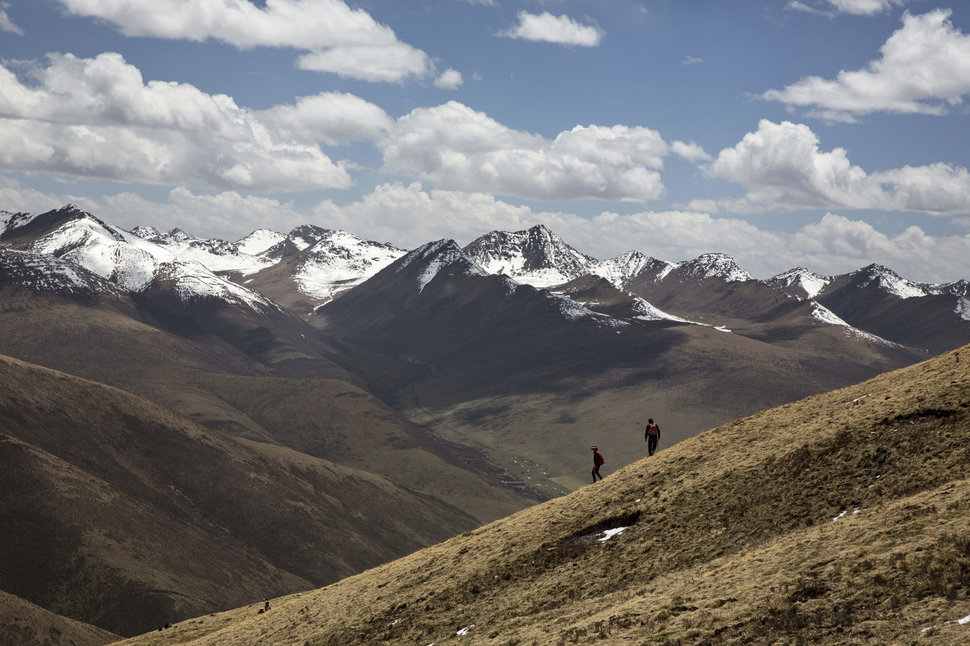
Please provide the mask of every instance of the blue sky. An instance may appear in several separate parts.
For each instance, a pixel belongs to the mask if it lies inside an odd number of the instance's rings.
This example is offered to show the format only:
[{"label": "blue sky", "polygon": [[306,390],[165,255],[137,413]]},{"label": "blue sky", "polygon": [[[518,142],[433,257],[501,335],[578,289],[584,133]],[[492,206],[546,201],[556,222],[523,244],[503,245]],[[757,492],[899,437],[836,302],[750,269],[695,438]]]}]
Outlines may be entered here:
[{"label": "blue sky", "polygon": [[603,260],[633,249],[674,262],[714,250],[730,254],[760,278],[800,265],[823,274],[843,273],[877,261],[912,279],[939,282],[970,276],[970,5],[930,0],[427,0],[0,0],[0,210],[38,212],[72,202],[120,226],[180,227],[196,236],[236,239],[261,226],[282,231],[307,222],[410,248],[445,236],[466,244],[482,233],[547,224],[572,245]]}]

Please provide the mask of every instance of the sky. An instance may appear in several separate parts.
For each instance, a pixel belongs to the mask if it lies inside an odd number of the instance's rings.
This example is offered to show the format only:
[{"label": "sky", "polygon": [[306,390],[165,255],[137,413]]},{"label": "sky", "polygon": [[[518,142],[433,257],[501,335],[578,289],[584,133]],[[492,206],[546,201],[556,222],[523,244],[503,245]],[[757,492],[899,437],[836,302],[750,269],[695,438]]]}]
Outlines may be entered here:
[{"label": "sky", "polygon": [[757,278],[767,278],[797,265],[830,276],[879,262],[911,280],[937,282],[970,278],[970,3],[944,0],[154,0],[0,0],[0,210],[38,213],[71,203],[125,229],[144,224],[233,241],[260,227],[285,232],[303,223],[342,230],[407,249],[446,237],[465,244],[492,230],[516,231],[544,223],[575,248],[602,260],[633,250],[675,262],[710,252],[728,253]]}]

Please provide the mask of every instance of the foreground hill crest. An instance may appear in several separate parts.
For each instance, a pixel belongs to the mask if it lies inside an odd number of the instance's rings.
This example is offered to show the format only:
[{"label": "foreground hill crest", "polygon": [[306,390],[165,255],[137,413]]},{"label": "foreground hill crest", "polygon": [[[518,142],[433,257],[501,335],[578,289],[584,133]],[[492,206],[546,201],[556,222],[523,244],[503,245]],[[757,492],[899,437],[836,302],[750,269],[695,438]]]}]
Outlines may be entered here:
[{"label": "foreground hill crest", "polygon": [[718,427],[613,473],[603,481],[328,587],[273,600],[271,610],[259,615],[254,605],[181,623],[168,631],[129,640],[126,645],[245,643],[366,644],[535,643],[566,644],[602,640],[612,644],[673,643],[865,643],[964,644],[970,637],[964,618],[970,601],[970,489],[965,466],[970,457],[970,346],[857,385],[790,404]]}]

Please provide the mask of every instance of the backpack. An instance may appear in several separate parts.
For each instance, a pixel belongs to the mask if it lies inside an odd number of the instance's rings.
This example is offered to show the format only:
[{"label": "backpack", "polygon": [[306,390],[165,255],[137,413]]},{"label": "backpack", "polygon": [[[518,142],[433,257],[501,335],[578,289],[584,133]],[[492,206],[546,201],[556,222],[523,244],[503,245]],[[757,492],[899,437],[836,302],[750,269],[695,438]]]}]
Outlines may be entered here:
[{"label": "backpack", "polygon": [[658,435],[659,433],[659,428],[657,424],[649,424],[647,427],[647,433],[650,435]]},{"label": "backpack", "polygon": [[603,456],[598,452],[597,451],[596,458],[596,462],[597,466],[601,466],[605,464],[605,460]]}]

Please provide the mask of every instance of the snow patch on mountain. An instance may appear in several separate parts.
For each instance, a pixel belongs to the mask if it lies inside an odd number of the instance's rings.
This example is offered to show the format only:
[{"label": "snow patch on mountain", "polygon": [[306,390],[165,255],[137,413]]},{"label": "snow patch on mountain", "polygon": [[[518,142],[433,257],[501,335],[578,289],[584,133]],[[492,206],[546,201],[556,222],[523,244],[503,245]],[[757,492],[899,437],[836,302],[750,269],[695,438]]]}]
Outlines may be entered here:
[{"label": "snow patch on mountain", "polygon": [[305,258],[294,276],[299,290],[308,295],[325,300],[333,298],[336,294],[359,284],[406,254],[406,251],[394,247],[390,245],[363,240],[355,235],[342,231],[327,231],[323,238],[304,251]]},{"label": "snow patch on mountain", "polygon": [[454,240],[444,239],[428,243],[404,255],[398,262],[394,272],[399,273],[413,265],[418,266],[420,272],[417,279],[418,287],[420,293],[444,268],[455,265],[461,266],[464,275],[473,275],[486,276],[490,274],[459,247]]},{"label": "snow patch on mountain", "polygon": [[99,281],[95,275],[85,271],[73,262],[51,256],[0,247],[0,276],[18,281],[26,287],[42,292],[64,294],[118,293],[119,291],[113,284],[106,281]]},{"label": "snow patch on mountain", "polygon": [[600,262],[594,265],[591,270],[593,274],[604,278],[612,283],[615,287],[621,288],[631,279],[648,270],[652,270],[656,275],[656,280],[660,280],[676,268],[678,264],[651,258],[638,251],[631,251],[614,258]]},{"label": "snow patch on mountain", "polygon": [[680,263],[677,268],[683,268],[689,277],[699,279],[718,278],[728,282],[741,282],[753,280],[752,276],[738,264],[734,258],[722,253],[706,253],[691,261]]},{"label": "snow patch on mountain", "polygon": [[139,237],[127,234],[130,239],[126,239],[126,233],[90,217],[83,217],[70,221],[48,234],[38,239],[31,247],[31,251],[69,260],[129,291],[141,291],[146,288],[153,278],[158,262],[158,254],[166,256],[166,260],[171,259],[165,251]]},{"label": "snow patch on mountain", "polygon": [[268,229],[262,228],[254,231],[236,242],[235,246],[238,253],[253,256],[259,255],[286,238],[283,234]]},{"label": "snow patch on mountain", "polygon": [[29,221],[33,217],[23,213],[16,213],[5,211],[0,211],[0,236],[8,228],[15,228],[25,222],[20,221],[25,218]]},{"label": "snow patch on mountain", "polygon": [[666,320],[685,323],[692,323],[694,322],[673,315],[661,310],[652,304],[642,298],[636,297],[633,302],[632,307],[637,314],[634,318],[639,320],[652,321]]},{"label": "snow patch on mountain", "polygon": [[524,231],[510,232],[494,231],[482,236],[465,247],[465,252],[476,262],[489,273],[508,276],[521,283],[540,288],[546,288],[564,283],[580,276],[592,273],[598,261],[578,251],[567,244],[557,235],[543,225],[538,225]]},{"label": "snow patch on mountain", "polygon": [[970,300],[963,296],[960,296],[957,301],[955,312],[963,321],[970,321]]},{"label": "snow patch on mountain", "polygon": [[829,309],[816,302],[813,302],[812,316],[817,320],[825,324],[840,326],[845,328],[845,334],[855,336],[876,343],[892,347],[903,347],[877,335],[869,333],[854,327],[842,319]]},{"label": "snow patch on mountain", "polygon": [[813,299],[831,282],[831,278],[824,277],[801,267],[796,267],[771,278],[768,283],[790,294],[794,291],[795,295],[800,299]]},{"label": "snow patch on mountain", "polygon": [[245,305],[258,312],[278,308],[272,302],[253,291],[217,276],[198,263],[177,260],[160,264],[156,272],[156,278],[173,281],[173,290],[181,302],[190,302],[215,298],[224,301]]},{"label": "snow patch on mountain", "polygon": [[874,283],[887,292],[902,299],[926,296],[928,291],[917,283],[904,279],[888,268],[878,265],[871,265],[861,270],[868,273],[867,279],[861,284],[860,288],[869,286]]},{"label": "snow patch on mountain", "polygon": [[[274,306],[266,299],[252,291],[218,277],[205,265],[184,256],[195,239],[179,230],[158,236],[166,244],[159,244],[141,236],[107,224],[79,210],[72,218],[50,233],[36,240],[30,250],[72,262],[128,291],[139,292],[146,290],[158,279],[170,279],[173,283],[173,291],[184,301],[205,298],[216,298],[246,305],[258,311]],[[149,230],[143,228],[139,231],[144,235],[152,235]]]},{"label": "snow patch on mountain", "polygon": [[281,234],[275,234],[264,229],[251,234],[239,242],[232,243],[217,239],[197,239],[179,228],[163,234],[153,227],[139,226],[129,232],[139,238],[152,243],[168,251],[168,257],[199,263],[213,272],[238,272],[247,275],[274,264],[274,260],[260,257],[243,249],[260,249],[260,253],[272,246],[271,240],[278,236],[282,238]]}]

